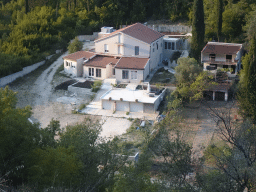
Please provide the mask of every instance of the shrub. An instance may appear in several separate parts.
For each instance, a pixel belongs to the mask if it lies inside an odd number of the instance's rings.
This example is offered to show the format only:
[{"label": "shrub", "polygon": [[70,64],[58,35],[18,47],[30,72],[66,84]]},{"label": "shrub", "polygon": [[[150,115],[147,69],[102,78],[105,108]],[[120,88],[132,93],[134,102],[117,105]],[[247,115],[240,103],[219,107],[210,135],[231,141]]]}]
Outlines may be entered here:
[{"label": "shrub", "polygon": [[129,112],[127,110],[126,115],[129,115]]},{"label": "shrub", "polygon": [[100,88],[102,84],[102,82],[98,80],[99,81],[94,81],[93,85],[91,86],[92,88],[92,92],[97,92]]},{"label": "shrub", "polygon": [[85,108],[86,106],[84,103],[79,106],[79,110],[81,110]]}]

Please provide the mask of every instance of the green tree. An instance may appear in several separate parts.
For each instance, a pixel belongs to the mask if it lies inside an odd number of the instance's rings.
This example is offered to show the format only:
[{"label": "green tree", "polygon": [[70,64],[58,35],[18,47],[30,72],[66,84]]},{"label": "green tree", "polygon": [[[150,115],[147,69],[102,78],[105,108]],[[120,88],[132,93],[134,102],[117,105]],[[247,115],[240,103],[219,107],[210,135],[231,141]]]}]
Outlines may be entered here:
[{"label": "green tree", "polygon": [[256,92],[255,88],[256,84],[256,38],[255,34],[250,43],[250,48],[249,53],[245,56],[243,57],[242,61],[243,65],[243,69],[241,70],[240,77],[241,79],[239,85],[239,92],[238,97],[240,108],[240,110],[244,117],[248,117],[252,119],[253,122],[256,122],[256,95],[255,97]]},{"label": "green tree", "polygon": [[40,132],[38,124],[31,124],[28,120],[31,114],[31,107],[27,107],[23,109],[16,108],[16,94],[7,87],[4,89],[1,88],[0,93],[0,151],[1,156],[0,161],[0,177],[7,179],[7,186],[10,185],[17,186],[22,182],[22,178],[26,179],[26,173],[28,162],[28,157],[31,152],[38,147],[40,140]]},{"label": "green tree", "polygon": [[245,25],[245,17],[251,10],[250,6],[248,4],[245,0],[242,0],[235,4],[229,4],[225,6],[225,9],[223,13],[223,20],[222,31],[227,40],[231,42],[244,42],[243,26]]},{"label": "green tree", "polygon": [[175,68],[175,77],[178,84],[178,85],[185,84],[191,84],[196,78],[202,70],[198,63],[194,58],[190,58],[182,57],[183,58],[179,58],[177,61],[178,66],[176,67]]},{"label": "green tree", "polygon": [[76,37],[74,41],[68,46],[69,54],[74,53],[81,50],[83,46],[83,43],[79,41],[77,37]]},{"label": "green tree", "polygon": [[[120,152],[115,142],[115,138],[112,142],[107,142],[102,138],[98,136],[101,130],[101,125],[97,122],[87,119],[84,124],[77,125],[73,126],[67,126],[65,132],[61,134],[60,139],[60,146],[67,148],[73,148],[74,152],[76,153],[76,157],[81,164],[79,171],[79,176],[76,180],[78,184],[79,189],[83,191],[91,191],[103,189],[112,183],[114,174],[118,169],[124,165],[124,159],[128,158],[125,156],[112,155]],[[103,167],[102,171],[98,171],[98,167],[99,165]]]},{"label": "green tree", "polygon": [[220,40],[222,28],[222,21],[223,5],[223,0],[217,0],[217,7],[216,5],[217,11],[216,10],[217,14],[217,22],[216,20],[217,24],[217,37],[219,42]]},{"label": "green tree", "polygon": [[203,0],[195,0],[194,2],[193,13],[192,32],[191,51],[191,53],[192,57],[199,61],[201,57],[201,51],[205,45],[204,41],[205,31],[204,15],[204,11]]},{"label": "green tree", "polygon": [[250,41],[253,37],[255,33],[256,29],[256,5],[252,4],[254,5],[251,5],[252,9],[252,11],[246,15],[245,20],[246,20],[246,24],[243,29],[247,36],[247,39]]}]

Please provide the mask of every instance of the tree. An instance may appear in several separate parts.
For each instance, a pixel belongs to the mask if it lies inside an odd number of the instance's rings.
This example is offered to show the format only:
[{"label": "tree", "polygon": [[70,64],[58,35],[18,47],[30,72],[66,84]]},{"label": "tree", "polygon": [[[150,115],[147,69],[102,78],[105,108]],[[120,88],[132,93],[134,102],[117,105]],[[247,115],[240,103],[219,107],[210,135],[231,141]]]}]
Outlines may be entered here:
[{"label": "tree", "polygon": [[27,107],[23,109],[16,108],[16,94],[7,87],[4,89],[1,88],[0,93],[0,151],[1,156],[0,161],[0,178],[5,178],[7,181],[6,186],[11,185],[16,186],[20,184],[26,177],[26,173],[28,162],[28,157],[32,151],[38,147],[40,140],[40,130],[38,124],[31,124],[28,120],[31,114],[31,107]]},{"label": "tree", "polygon": [[223,19],[222,32],[228,41],[244,42],[243,32],[243,27],[245,24],[245,15],[249,13],[251,9],[247,2],[244,0],[242,0],[235,4],[227,4],[229,5],[225,6],[225,9],[223,13]]},{"label": "tree", "polygon": [[220,41],[222,26],[222,21],[223,5],[223,0],[217,0],[217,7],[216,5],[217,11],[216,10],[217,14],[217,35],[218,41]]},{"label": "tree", "polygon": [[179,58],[177,61],[178,66],[175,69],[175,77],[178,84],[178,85],[185,84],[191,84],[196,78],[202,70],[198,63],[194,58],[190,58],[182,57],[183,58]]},{"label": "tree", "polygon": [[178,113],[173,111],[169,111],[169,112],[163,121],[156,125],[157,132],[151,137],[148,143],[148,149],[151,153],[154,158],[159,160],[158,162],[154,162],[159,168],[159,173],[161,181],[164,183],[166,182],[166,186],[168,185],[168,190],[178,191],[182,191],[186,189],[189,191],[193,191],[191,186],[186,181],[186,177],[192,170],[191,147],[184,141],[179,133],[179,127],[180,125],[176,122],[180,122],[180,119],[178,117]]},{"label": "tree", "polygon": [[250,48],[249,52],[242,60],[243,65],[243,69],[241,70],[240,77],[241,79],[239,85],[239,91],[238,98],[240,107],[240,111],[243,115],[245,117],[249,117],[255,124],[256,120],[256,95],[255,97],[256,92],[255,88],[256,84],[256,38],[255,34],[250,43]]},{"label": "tree", "polygon": [[256,190],[256,179],[255,171],[256,163],[256,140],[255,142],[256,130],[255,125],[250,122],[249,120],[245,120],[241,123],[232,121],[231,116],[230,117],[232,106],[226,110],[220,110],[214,109],[210,106],[208,106],[212,113],[213,118],[216,122],[217,126],[217,131],[218,135],[224,143],[224,146],[216,145],[209,146],[206,152],[205,156],[206,160],[214,160],[216,166],[221,174],[225,174],[226,179],[223,181],[229,183],[228,185],[235,189],[229,191],[244,191],[247,187],[248,191]]},{"label": "tree", "polygon": [[256,29],[256,5],[252,5],[252,11],[248,14],[247,14],[245,18],[246,20],[246,24],[243,29],[246,32],[247,38],[249,41],[252,39],[255,33]]},{"label": "tree", "polygon": [[83,47],[83,43],[79,41],[77,37],[76,37],[74,41],[68,46],[69,54],[74,53],[81,50]]},{"label": "tree", "polygon": [[199,61],[201,57],[201,51],[203,48],[205,44],[204,43],[205,30],[204,15],[204,11],[203,0],[195,0],[194,2],[193,13],[192,32],[191,51],[191,53],[192,57]]},{"label": "tree", "polygon": [[[111,142],[107,142],[102,138],[98,136],[101,130],[101,125],[99,122],[88,119],[86,119],[84,124],[77,125],[73,126],[67,126],[65,131],[60,136],[60,146],[66,148],[66,149],[71,148],[73,149],[75,153],[77,158],[81,165],[79,169],[79,176],[76,180],[78,183],[78,188],[82,191],[91,191],[103,189],[113,182],[112,181],[114,174],[117,170],[124,165],[124,160],[128,157],[124,156],[120,156],[114,155],[119,153],[121,149],[118,148],[116,144],[115,139]],[[101,171],[98,170],[98,166],[104,167]]]}]

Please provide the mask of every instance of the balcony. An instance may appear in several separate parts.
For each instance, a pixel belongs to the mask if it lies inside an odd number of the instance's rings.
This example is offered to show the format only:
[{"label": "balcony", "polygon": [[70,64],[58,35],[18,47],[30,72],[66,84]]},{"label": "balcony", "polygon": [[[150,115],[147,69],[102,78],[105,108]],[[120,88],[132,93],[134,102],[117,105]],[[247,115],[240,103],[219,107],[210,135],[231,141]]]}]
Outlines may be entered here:
[{"label": "balcony", "polygon": [[117,42],[114,44],[121,46],[125,45],[124,44],[124,43]]},{"label": "balcony", "polygon": [[211,57],[213,58],[209,58],[209,60],[203,60],[202,62],[204,63],[222,65],[237,65],[237,61],[235,62],[234,63],[231,59],[227,59],[224,61],[216,61],[216,58],[214,57],[215,58]]}]

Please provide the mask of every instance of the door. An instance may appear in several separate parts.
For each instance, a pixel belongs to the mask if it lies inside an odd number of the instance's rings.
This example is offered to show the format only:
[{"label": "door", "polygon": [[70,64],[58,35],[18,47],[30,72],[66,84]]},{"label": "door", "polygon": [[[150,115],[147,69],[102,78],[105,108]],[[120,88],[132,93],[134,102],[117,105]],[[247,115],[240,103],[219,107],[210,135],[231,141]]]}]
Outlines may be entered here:
[{"label": "door", "polygon": [[104,100],[103,99],[102,104],[103,109],[108,110],[112,110],[113,109],[112,106],[112,102],[110,101]]},{"label": "door", "polygon": [[144,112],[147,113],[154,113],[155,112],[154,108],[154,104],[150,104],[146,103],[144,105]]},{"label": "door", "polygon": [[121,101],[117,101],[116,104],[116,111],[124,111],[128,112],[129,110],[129,103],[127,102]]},{"label": "door", "polygon": [[143,103],[131,102],[130,105],[130,112],[142,112],[143,114]]}]

